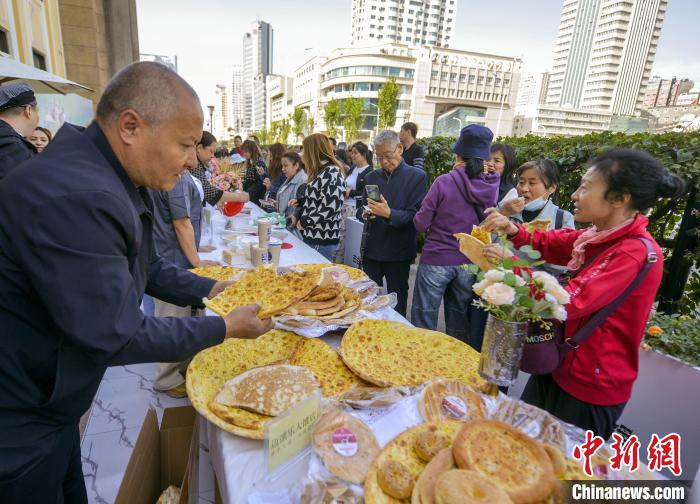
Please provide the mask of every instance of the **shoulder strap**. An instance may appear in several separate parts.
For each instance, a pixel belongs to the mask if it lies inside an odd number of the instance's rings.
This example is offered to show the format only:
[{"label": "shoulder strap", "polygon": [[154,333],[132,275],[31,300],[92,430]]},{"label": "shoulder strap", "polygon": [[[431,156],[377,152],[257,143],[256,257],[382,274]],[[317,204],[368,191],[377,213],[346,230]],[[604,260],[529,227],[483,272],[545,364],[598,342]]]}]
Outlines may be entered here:
[{"label": "shoulder strap", "polygon": [[658,258],[656,253],[653,248],[652,244],[647,238],[641,237],[636,237],[643,242],[647,250],[647,257],[646,261],[636,276],[628,286],[616,299],[592,316],[586,324],[577,331],[572,337],[565,340],[566,344],[572,349],[578,348],[627,298],[640,284],[644,279],[650,270],[653,264],[657,262]]},{"label": "shoulder strap", "polygon": [[557,208],[555,220],[555,229],[561,229],[563,225],[564,212],[561,208]]}]

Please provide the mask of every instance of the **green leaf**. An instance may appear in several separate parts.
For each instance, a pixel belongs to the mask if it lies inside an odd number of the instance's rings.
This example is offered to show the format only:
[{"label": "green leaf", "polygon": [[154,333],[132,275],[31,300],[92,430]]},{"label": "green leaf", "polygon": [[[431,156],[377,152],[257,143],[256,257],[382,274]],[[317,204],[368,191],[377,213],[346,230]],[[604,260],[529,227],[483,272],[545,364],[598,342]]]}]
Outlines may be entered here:
[{"label": "green leaf", "polygon": [[514,265],[520,267],[528,267],[530,263],[527,260],[523,259],[519,259],[514,262]]},{"label": "green leaf", "polygon": [[512,287],[516,287],[517,285],[517,280],[515,275],[511,272],[506,272],[504,276],[504,283]]},{"label": "green leaf", "polygon": [[503,267],[506,269],[512,269],[514,265],[514,260],[510,257],[505,257],[503,261]]},{"label": "green leaf", "polygon": [[533,250],[527,254],[529,258],[534,259],[538,259],[541,257],[541,253],[540,252],[536,250]]},{"label": "green leaf", "polygon": [[539,260],[541,261],[536,261],[531,264],[531,267],[535,268],[540,266],[547,263],[545,262],[547,261]]}]

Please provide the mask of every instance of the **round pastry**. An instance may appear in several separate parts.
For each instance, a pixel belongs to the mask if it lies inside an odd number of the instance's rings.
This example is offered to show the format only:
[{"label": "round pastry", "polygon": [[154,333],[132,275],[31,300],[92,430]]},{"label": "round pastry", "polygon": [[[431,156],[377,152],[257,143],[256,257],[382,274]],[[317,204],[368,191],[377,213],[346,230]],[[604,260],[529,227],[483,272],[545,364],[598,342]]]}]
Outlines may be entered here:
[{"label": "round pastry", "polygon": [[419,409],[425,421],[430,422],[438,420],[447,420],[466,421],[485,418],[484,407],[480,394],[471,387],[459,381],[442,379],[430,382],[423,390],[419,400]]},{"label": "round pastry", "polygon": [[412,498],[412,504],[434,504],[434,492],[435,484],[439,476],[450,469],[454,469],[455,466],[451,448],[445,448],[436,454],[421,473],[414,487]]},{"label": "round pastry", "polygon": [[397,461],[391,460],[386,460],[379,468],[377,477],[380,488],[388,495],[397,499],[406,499],[410,497],[412,493],[414,483],[410,471],[404,465]]},{"label": "round pastry", "polygon": [[373,461],[380,452],[380,447],[371,429],[362,421],[344,412],[332,411],[323,415],[316,424],[312,432],[313,448],[331,473],[345,480],[358,484],[362,484]]},{"label": "round pastry", "polygon": [[552,464],[541,444],[533,440],[516,428],[498,421],[490,420],[476,420],[463,424],[453,443],[453,456],[458,467],[478,472],[492,480],[506,491],[513,502],[519,504],[541,501],[549,496],[556,481]]},{"label": "round pastry", "polygon": [[417,456],[422,460],[429,463],[437,453],[450,445],[450,439],[440,433],[429,431],[420,433],[416,437],[414,447]]},{"label": "round pastry", "polygon": [[543,443],[542,445],[550,460],[552,464],[554,471],[555,476],[559,479],[564,479],[567,471],[567,464],[566,459],[563,453],[556,447],[552,445],[547,443]]},{"label": "round pastry", "polygon": [[507,492],[492,480],[474,471],[453,469],[445,472],[438,477],[435,486],[435,504],[513,504]]}]

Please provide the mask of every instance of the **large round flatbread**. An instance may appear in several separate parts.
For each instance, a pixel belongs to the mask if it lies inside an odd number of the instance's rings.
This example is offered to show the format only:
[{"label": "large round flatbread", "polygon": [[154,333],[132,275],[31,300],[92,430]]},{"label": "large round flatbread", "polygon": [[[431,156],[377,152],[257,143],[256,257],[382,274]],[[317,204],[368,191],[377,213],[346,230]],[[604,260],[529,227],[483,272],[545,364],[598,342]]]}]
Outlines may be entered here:
[{"label": "large round flatbread", "polygon": [[[221,344],[201,351],[193,358],[188,367],[186,375],[186,386],[188,397],[197,411],[211,422],[224,430],[240,436],[255,439],[262,439],[264,434],[263,425],[268,417],[243,410],[235,411],[228,407],[224,410],[215,412],[210,409],[210,404],[225,382],[249,369],[286,360],[303,338],[289,331],[273,330],[255,339],[249,340],[231,338],[226,340]],[[237,418],[247,425],[256,425],[246,428],[235,424]]]},{"label": "large round flatbread", "polygon": [[259,318],[263,319],[268,318],[281,312],[286,308],[305,298],[316,288],[321,280],[320,274],[306,271],[291,271],[278,275],[274,267],[262,266],[245,273],[223,291],[211,300],[204,299],[204,304],[213,311],[221,316],[225,316],[236,308],[255,303],[260,303]]},{"label": "large round flatbread", "polygon": [[415,485],[411,501],[412,504],[434,504],[434,490],[436,481],[441,474],[456,467],[454,461],[452,454],[452,448],[450,447],[442,450],[429,462],[421,473]]},{"label": "large round flatbread", "polygon": [[419,399],[419,409],[425,421],[447,420],[466,421],[485,418],[485,408],[480,394],[471,387],[457,380],[433,380],[423,390]]},{"label": "large round flatbread", "polygon": [[339,395],[354,387],[366,387],[370,385],[350,370],[345,364],[337,351],[321,340],[316,338],[305,338],[299,344],[289,359],[290,364],[307,368],[314,373],[320,383],[322,394],[326,397],[331,397]]},{"label": "large round flatbread", "polygon": [[439,476],[435,485],[435,504],[513,504],[505,490],[492,480],[475,471],[459,469],[452,469]]},{"label": "large round flatbread", "polygon": [[556,482],[551,461],[542,446],[514,427],[498,421],[490,420],[474,420],[463,425],[455,439],[453,447],[453,455],[458,468],[476,471],[495,481],[504,488],[515,504],[537,502],[548,497],[555,488]]},{"label": "large round flatbread", "polygon": [[267,416],[278,416],[300,403],[319,389],[318,381],[313,373],[305,367],[282,364],[277,364],[251,369],[244,372],[225,383],[220,391],[214,399],[216,403],[240,408]]},{"label": "large round flatbread", "polygon": [[380,386],[417,386],[437,378],[453,379],[479,388],[485,382],[478,374],[479,353],[468,345],[443,333],[412,327],[402,323],[379,320],[364,320],[352,325],[345,334],[341,343],[341,355],[348,367],[365,380]]},{"label": "large round flatbread", "polygon": [[322,416],[314,427],[312,435],[314,449],[328,470],[333,474],[345,480],[358,484],[363,484],[370,466],[381,450],[372,430],[365,423],[349,414],[341,411],[332,411]]},{"label": "large round flatbread", "polygon": [[458,233],[454,235],[459,242],[459,246],[460,252],[464,255],[474,264],[483,270],[488,270],[494,267],[494,265],[489,259],[484,256],[483,250],[486,245],[481,241],[473,236],[465,233]]},{"label": "large round flatbread", "polygon": [[431,431],[445,436],[453,440],[461,424],[457,422],[447,421],[440,422],[420,424],[405,431],[397,436],[384,447],[371,465],[364,483],[365,499],[366,504],[372,504],[399,503],[403,502],[384,493],[379,484],[377,478],[379,469],[384,462],[390,460],[400,462],[409,470],[415,483],[427,464],[417,456],[414,447],[416,436],[421,433]]},{"label": "large round flatbread", "polygon": [[189,271],[200,276],[220,281],[225,281],[230,279],[236,274],[243,270],[240,268],[229,266],[208,265],[210,266],[202,266],[190,269]]}]

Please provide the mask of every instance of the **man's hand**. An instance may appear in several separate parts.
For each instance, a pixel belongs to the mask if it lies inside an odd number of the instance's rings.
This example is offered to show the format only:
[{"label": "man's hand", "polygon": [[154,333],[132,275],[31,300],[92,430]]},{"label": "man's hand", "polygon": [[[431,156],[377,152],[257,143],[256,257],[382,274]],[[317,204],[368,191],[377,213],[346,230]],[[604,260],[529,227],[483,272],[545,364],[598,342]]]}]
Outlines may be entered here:
[{"label": "man's hand", "polygon": [[383,195],[380,195],[380,201],[377,202],[368,198],[368,203],[370,211],[374,216],[385,217],[383,218],[389,219],[391,214],[391,209]]},{"label": "man's hand", "polygon": [[228,314],[224,319],[226,326],[226,338],[230,338],[253,339],[269,331],[274,327],[274,323],[271,318],[262,320],[258,318],[257,314],[261,308],[258,304],[251,304],[237,309]]},{"label": "man's hand", "polygon": [[227,287],[233,283],[234,282],[228,281],[217,281],[212,288],[210,292],[207,297],[210,299],[214,298],[216,296],[220,293]]},{"label": "man's hand", "polygon": [[485,211],[488,216],[483,223],[483,224],[489,232],[493,232],[499,234],[506,234],[510,236],[517,234],[519,229],[510,219],[497,211],[495,208],[490,208]]},{"label": "man's hand", "polygon": [[288,206],[295,208],[299,207],[298,206],[298,200],[296,199],[290,199],[288,202]]},{"label": "man's hand", "polygon": [[505,201],[499,211],[502,215],[509,216],[521,213],[523,211],[525,204],[525,199],[521,197],[516,198]]}]

